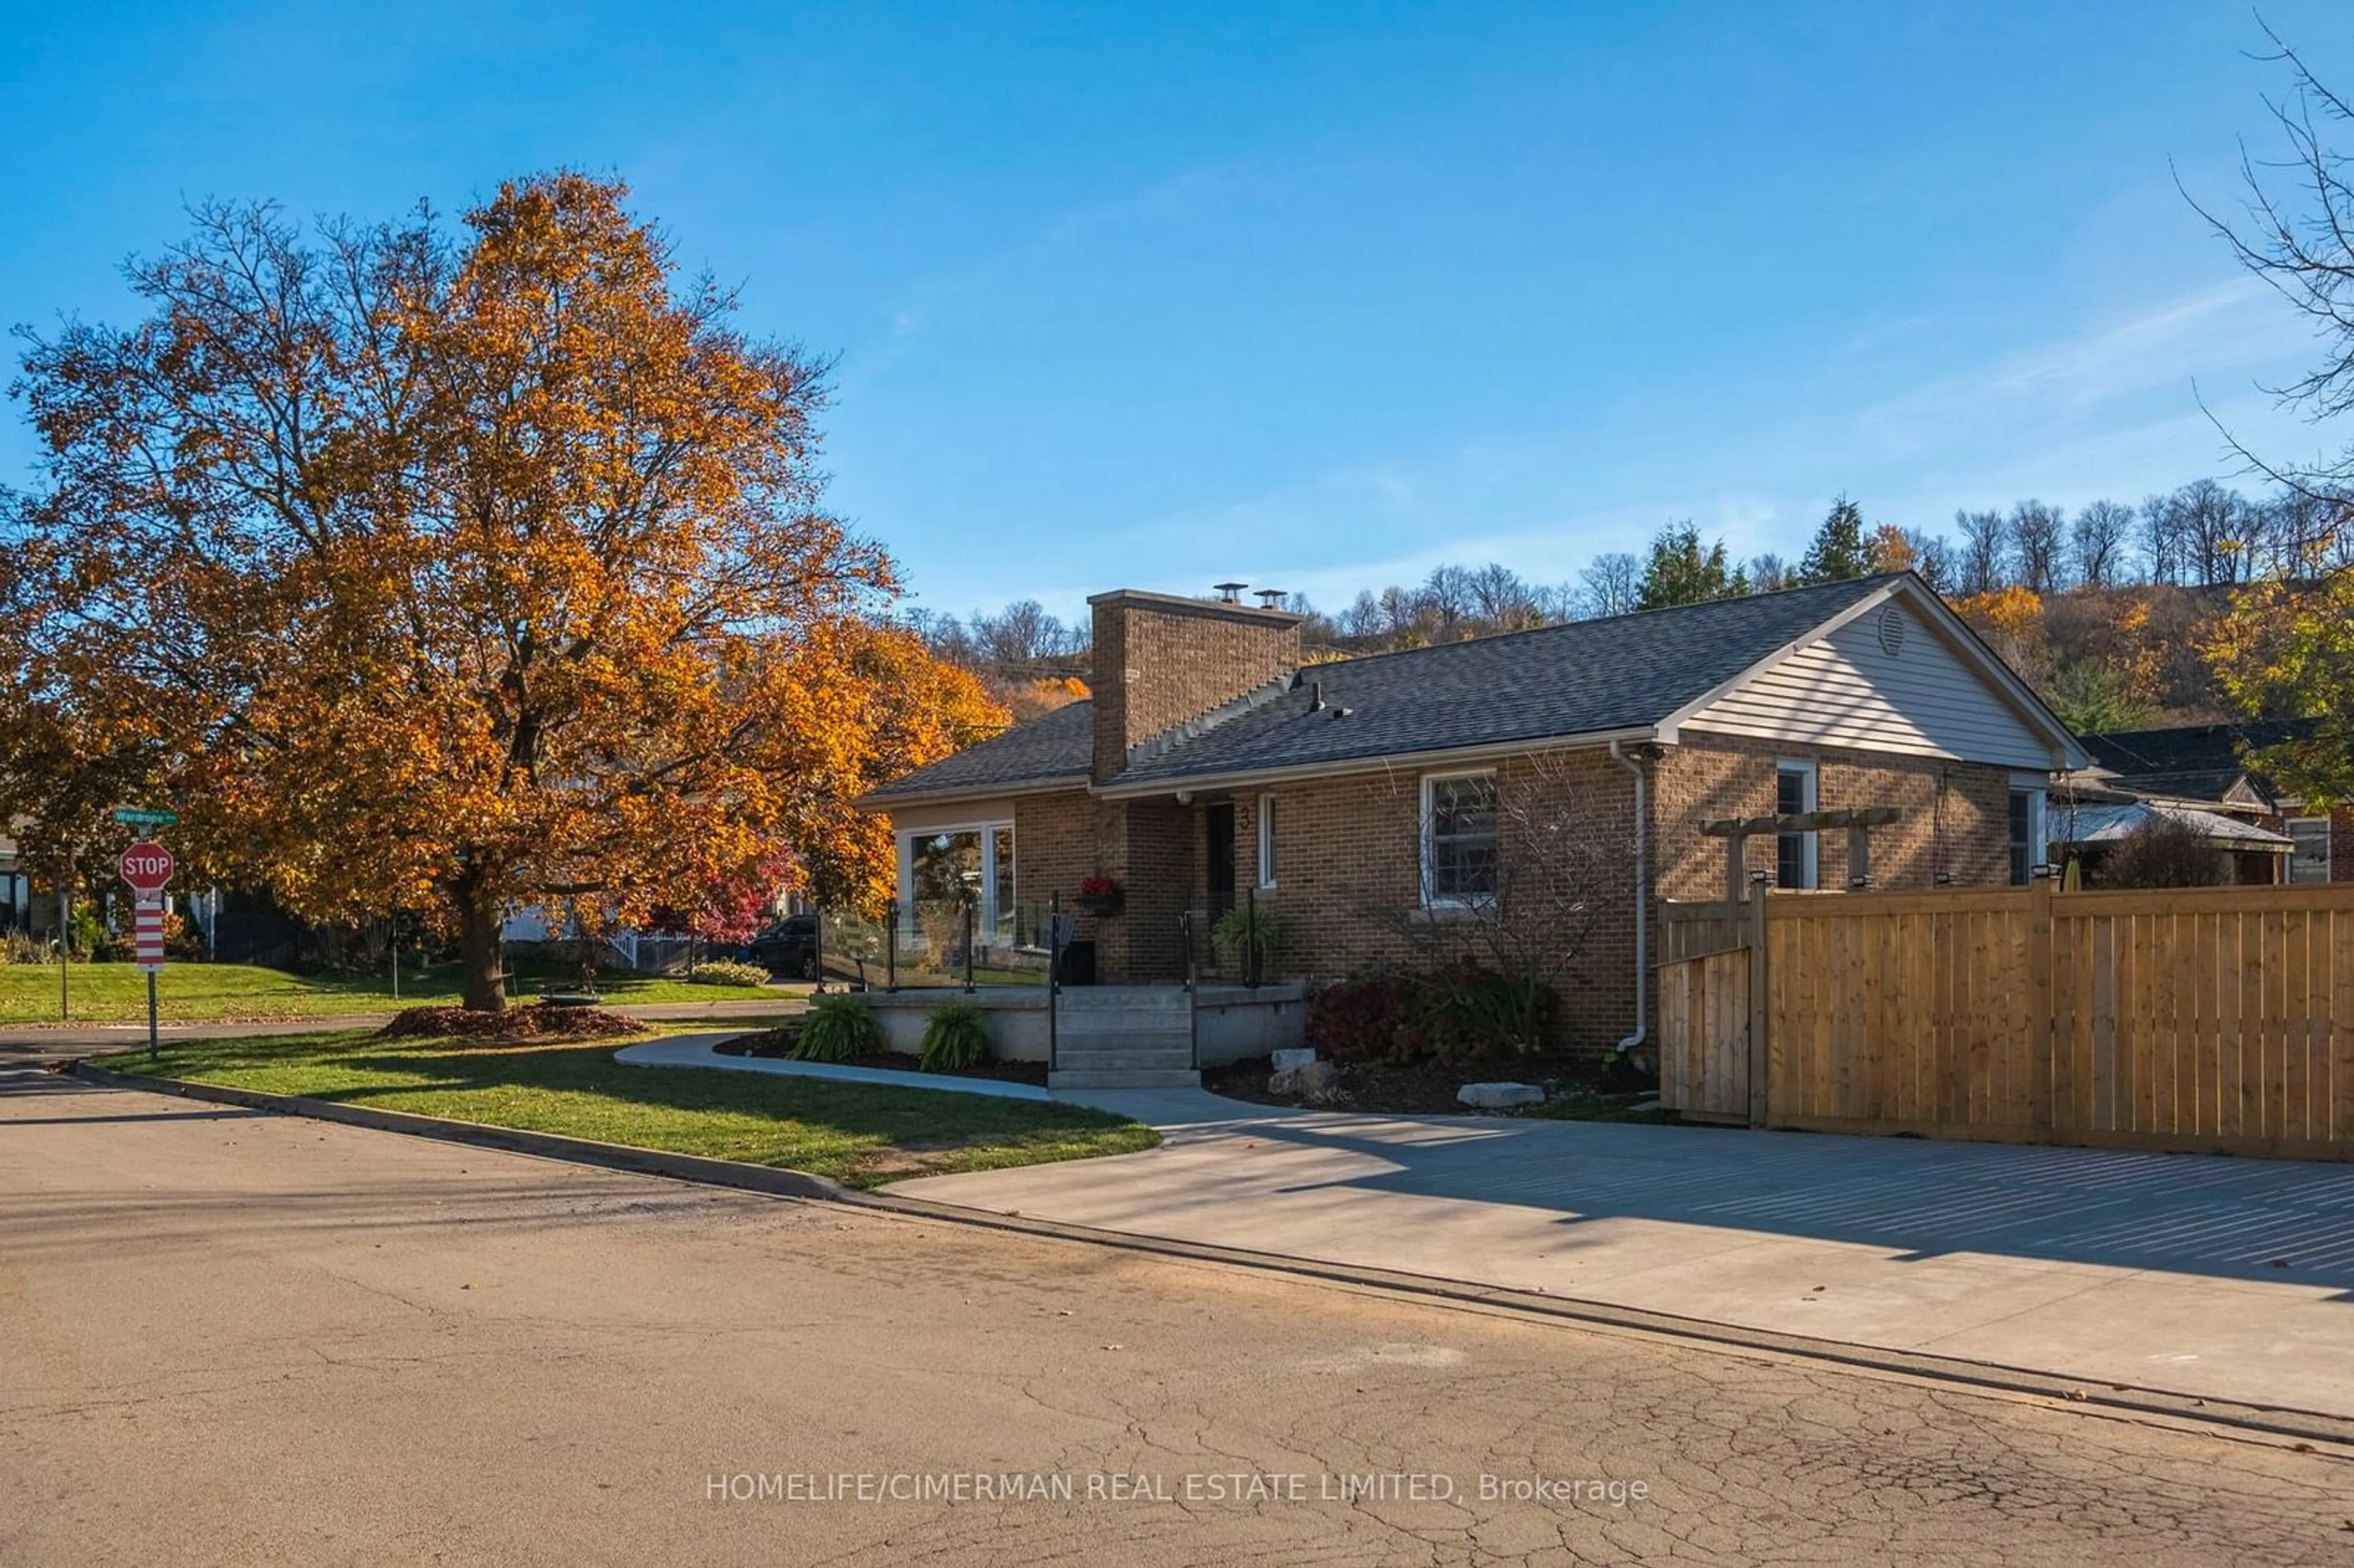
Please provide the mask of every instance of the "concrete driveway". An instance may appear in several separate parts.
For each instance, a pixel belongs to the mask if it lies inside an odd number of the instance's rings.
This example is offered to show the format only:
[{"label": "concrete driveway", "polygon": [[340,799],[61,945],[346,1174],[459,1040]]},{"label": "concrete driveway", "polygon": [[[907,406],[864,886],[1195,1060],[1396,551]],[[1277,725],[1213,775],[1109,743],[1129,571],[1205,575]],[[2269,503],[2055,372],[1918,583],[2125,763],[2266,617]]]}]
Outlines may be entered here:
[{"label": "concrete driveway", "polygon": [[1116,1159],[907,1181],[890,1190],[946,1202],[1126,1232],[1462,1280],[1721,1322],[2264,1405],[2354,1416],[2354,1166],[1746,1131],[1523,1120],[1287,1113],[1197,1093],[1094,1097],[1164,1128],[1162,1148]]}]

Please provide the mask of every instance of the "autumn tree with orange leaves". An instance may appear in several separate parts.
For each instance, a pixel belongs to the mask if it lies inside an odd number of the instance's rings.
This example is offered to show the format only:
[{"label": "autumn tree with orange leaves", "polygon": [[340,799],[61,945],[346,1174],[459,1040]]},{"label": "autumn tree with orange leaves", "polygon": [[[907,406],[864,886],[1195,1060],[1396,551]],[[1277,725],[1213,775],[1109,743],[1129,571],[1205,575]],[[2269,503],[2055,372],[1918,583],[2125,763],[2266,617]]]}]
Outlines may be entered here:
[{"label": "autumn tree with orange leaves", "polygon": [[73,768],[137,762],[137,790],[183,813],[175,842],[206,876],[260,887],[312,919],[352,918],[397,906],[434,915],[460,943],[467,1006],[504,1005],[496,935],[511,905],[570,901],[616,923],[707,906],[716,890],[791,863],[821,896],[868,903],[889,887],[888,837],[850,804],[861,791],[1002,726],[1005,715],[972,681],[878,618],[896,588],[886,556],[824,512],[815,455],[824,365],[735,328],[731,293],[679,273],[660,232],[626,211],[622,184],[567,172],[509,182],[453,230],[425,209],[400,222],[297,229],[269,207],[199,207],[188,239],[127,271],[149,314],[126,328],[76,323],[28,341],[19,385],[45,448],[41,487],[16,503],[0,560],[11,588],[12,691],[0,713],[0,808],[58,818]]}]

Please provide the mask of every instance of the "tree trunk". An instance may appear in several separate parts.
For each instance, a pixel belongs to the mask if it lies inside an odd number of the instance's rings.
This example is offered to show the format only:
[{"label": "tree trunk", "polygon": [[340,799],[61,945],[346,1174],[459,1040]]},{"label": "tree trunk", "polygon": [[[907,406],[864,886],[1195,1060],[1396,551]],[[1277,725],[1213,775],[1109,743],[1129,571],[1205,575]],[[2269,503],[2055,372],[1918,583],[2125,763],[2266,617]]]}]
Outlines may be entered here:
[{"label": "tree trunk", "polygon": [[500,901],[469,886],[458,894],[462,1005],[472,1011],[502,1012],[506,1004],[500,938],[504,912]]}]

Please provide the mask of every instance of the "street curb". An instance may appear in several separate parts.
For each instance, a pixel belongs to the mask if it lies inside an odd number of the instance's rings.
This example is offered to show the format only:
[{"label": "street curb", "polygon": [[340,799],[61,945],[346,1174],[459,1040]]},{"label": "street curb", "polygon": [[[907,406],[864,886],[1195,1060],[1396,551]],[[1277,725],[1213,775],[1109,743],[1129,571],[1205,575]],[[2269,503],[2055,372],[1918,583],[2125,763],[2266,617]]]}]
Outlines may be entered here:
[{"label": "street curb", "polygon": [[120,1074],[77,1060],[69,1065],[74,1076],[101,1086],[138,1090],[506,1151],[800,1199],[841,1200],[845,1191],[832,1180],[807,1172],[394,1111],[145,1075]]},{"label": "street curb", "polygon": [[1079,1225],[844,1186],[812,1173],[204,1084],[111,1072],[78,1059],[69,1065],[73,1075],[95,1085],[199,1100],[794,1199],[831,1202],[901,1218],[928,1220],[1496,1309],[1600,1330],[1699,1344],[1727,1353],[1761,1353],[2049,1401],[2054,1408],[2118,1417],[2150,1417],[2354,1449],[2354,1418],[2069,1377],[2009,1365],[1816,1339],[1593,1301],[1427,1276]]}]

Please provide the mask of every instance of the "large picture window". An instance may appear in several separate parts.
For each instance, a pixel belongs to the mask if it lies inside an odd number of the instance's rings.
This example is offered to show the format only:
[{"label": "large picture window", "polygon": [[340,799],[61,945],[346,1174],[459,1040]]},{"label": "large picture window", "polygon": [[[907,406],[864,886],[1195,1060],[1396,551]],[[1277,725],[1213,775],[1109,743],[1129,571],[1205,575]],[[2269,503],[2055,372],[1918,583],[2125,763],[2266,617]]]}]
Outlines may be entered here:
[{"label": "large picture window", "polygon": [[944,932],[961,928],[961,910],[971,908],[976,938],[981,945],[1012,946],[1018,938],[1014,832],[1012,823],[993,822],[899,834],[899,891],[904,935],[911,938],[922,936],[926,919]]},{"label": "large picture window", "polygon": [[1498,796],[1492,772],[1426,777],[1423,783],[1423,884],[1426,903],[1434,906],[1464,905],[1494,896],[1498,887]]}]

